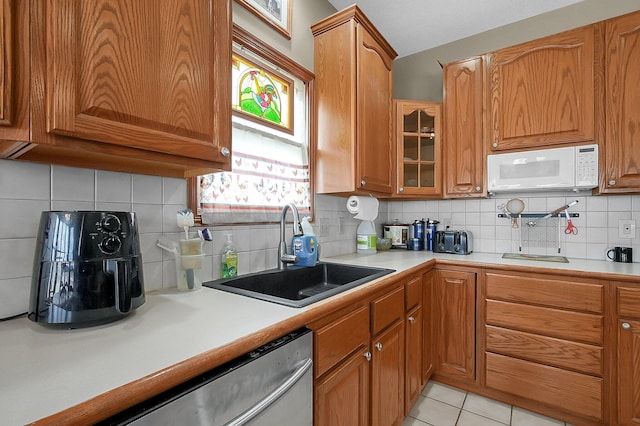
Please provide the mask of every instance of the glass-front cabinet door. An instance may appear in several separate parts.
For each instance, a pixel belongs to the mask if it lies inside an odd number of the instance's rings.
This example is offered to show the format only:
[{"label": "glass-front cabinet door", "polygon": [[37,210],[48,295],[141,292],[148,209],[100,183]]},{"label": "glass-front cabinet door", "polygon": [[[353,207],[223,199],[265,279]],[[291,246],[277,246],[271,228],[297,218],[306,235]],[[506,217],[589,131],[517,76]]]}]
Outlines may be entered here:
[{"label": "glass-front cabinet door", "polygon": [[401,196],[441,196],[441,177],[442,159],[440,142],[441,124],[441,104],[435,103],[395,100],[396,118],[397,170],[396,195]]}]

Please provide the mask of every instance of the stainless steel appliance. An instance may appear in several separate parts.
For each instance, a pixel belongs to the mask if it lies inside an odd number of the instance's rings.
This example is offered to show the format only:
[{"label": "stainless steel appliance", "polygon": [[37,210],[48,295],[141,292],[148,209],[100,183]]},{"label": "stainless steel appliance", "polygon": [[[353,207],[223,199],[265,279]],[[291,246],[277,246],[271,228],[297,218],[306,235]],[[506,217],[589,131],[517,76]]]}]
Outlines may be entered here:
[{"label": "stainless steel appliance", "polygon": [[276,426],[286,425],[311,426],[313,421],[312,352],[312,332],[304,328],[284,336],[234,360],[129,409],[99,424],[102,425],[179,425],[238,426],[243,425]]},{"label": "stainless steel appliance", "polygon": [[97,325],[124,318],[145,302],[143,281],[142,262],[135,214],[131,212],[83,211],[42,211],[37,237],[28,318],[35,322],[60,325],[73,328]]},{"label": "stainless steel appliance", "polygon": [[473,250],[473,240],[471,232],[467,231],[451,230],[445,230],[443,231],[436,231],[434,235],[433,246],[433,251],[437,253],[468,254],[470,254]]}]

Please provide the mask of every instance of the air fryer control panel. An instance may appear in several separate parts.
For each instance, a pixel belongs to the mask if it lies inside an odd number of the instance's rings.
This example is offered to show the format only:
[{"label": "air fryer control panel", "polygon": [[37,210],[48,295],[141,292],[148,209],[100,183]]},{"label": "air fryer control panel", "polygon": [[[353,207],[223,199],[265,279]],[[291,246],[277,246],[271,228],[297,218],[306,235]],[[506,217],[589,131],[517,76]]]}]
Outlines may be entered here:
[{"label": "air fryer control panel", "polygon": [[67,260],[92,260],[100,258],[110,258],[135,255],[139,255],[138,236],[134,221],[133,213],[123,212],[78,211],[74,212],[47,212],[48,219],[41,226],[46,227],[41,232],[44,248],[43,255],[50,260],[62,261]]}]

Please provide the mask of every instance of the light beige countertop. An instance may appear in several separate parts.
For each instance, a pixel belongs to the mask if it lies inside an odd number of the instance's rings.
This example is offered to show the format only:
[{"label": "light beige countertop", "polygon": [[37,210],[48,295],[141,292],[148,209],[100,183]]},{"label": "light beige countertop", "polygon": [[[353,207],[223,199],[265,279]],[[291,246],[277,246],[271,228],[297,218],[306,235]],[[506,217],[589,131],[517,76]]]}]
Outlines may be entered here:
[{"label": "light beige countertop", "polygon": [[567,263],[502,259],[502,254],[474,253],[470,255],[448,255],[422,251],[391,250],[373,255],[350,254],[323,260],[335,262],[396,269],[396,273],[371,282],[305,308],[292,308],[207,288],[194,292],[162,291],[148,293],[145,304],[125,319],[101,326],[71,330],[52,328],[33,323],[24,317],[0,323],[0,410],[3,424],[14,425],[30,423],[91,400],[104,404],[98,397],[136,381],[144,388],[146,378],[161,379],[163,374],[175,366],[181,367],[188,360],[203,359],[213,367],[226,361],[240,349],[249,350],[305,324],[324,304],[325,308],[351,293],[357,292],[407,270],[424,265],[435,258],[441,266],[446,264],[476,267],[505,267],[517,269],[544,268],[541,272],[581,271],[599,275],[603,278],[621,279],[640,283],[640,263],[628,264],[600,261],[572,259]]}]

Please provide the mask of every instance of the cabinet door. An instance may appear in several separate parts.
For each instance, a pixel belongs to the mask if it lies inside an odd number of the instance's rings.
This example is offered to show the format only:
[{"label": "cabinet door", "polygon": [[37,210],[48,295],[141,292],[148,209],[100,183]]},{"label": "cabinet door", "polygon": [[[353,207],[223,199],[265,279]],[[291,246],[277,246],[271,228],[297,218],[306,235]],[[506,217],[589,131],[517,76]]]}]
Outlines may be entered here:
[{"label": "cabinet door", "polygon": [[440,142],[441,124],[441,104],[403,101],[395,101],[396,111],[395,117],[396,151],[397,162],[396,163],[397,195],[418,195],[425,196],[441,194],[441,170],[442,166]]},{"label": "cabinet door", "polygon": [[392,60],[372,36],[361,25],[357,25],[357,66],[356,89],[357,101],[356,105],[357,129],[357,151],[356,155],[358,172],[356,185],[358,189],[392,194],[393,177],[392,111],[393,107],[392,70]]},{"label": "cabinet door", "polygon": [[434,352],[433,325],[434,324],[433,319],[432,294],[434,286],[435,271],[429,271],[423,275],[423,299],[422,303],[423,309],[423,347],[422,364],[423,368],[422,379],[422,387],[426,384],[432,375],[434,368],[433,356]]},{"label": "cabinet door", "polygon": [[314,425],[323,426],[369,426],[369,372],[371,355],[366,346],[362,346],[346,359],[335,369],[318,381],[315,386],[315,396]]},{"label": "cabinet door", "polygon": [[595,50],[595,26],[587,26],[500,50],[491,54],[490,61],[491,91],[490,95],[491,129],[491,150],[502,150],[541,147],[550,145],[593,141],[595,132],[594,116],[595,106],[594,98],[596,73]]},{"label": "cabinet door", "polygon": [[418,398],[422,387],[422,381],[423,367],[422,363],[423,345],[423,309],[421,303],[406,315],[406,340],[405,345],[406,351],[405,358],[406,362],[405,381],[405,415],[407,415]]},{"label": "cabinet door", "polygon": [[600,187],[603,192],[628,192],[640,189],[640,92],[638,88],[640,84],[640,12],[606,21],[607,48],[606,53],[607,74],[606,123],[606,140],[604,152],[604,167]]},{"label": "cabinet door", "polygon": [[230,82],[231,56],[230,2],[226,0],[178,0],[160,3],[155,0],[47,0],[45,7],[45,27],[48,34],[45,45],[48,68],[44,83],[47,114],[46,132],[88,140],[222,163],[229,161],[220,148],[228,148],[230,140]]},{"label": "cabinet door", "polygon": [[461,197],[486,195],[486,188],[484,184],[484,142],[483,128],[484,96],[484,61],[482,57],[477,57],[449,64],[444,67],[444,101],[445,135],[443,144],[445,148],[445,192],[447,197]]},{"label": "cabinet door", "polygon": [[404,332],[403,321],[398,321],[395,325],[385,331],[372,341],[372,386],[371,395],[372,425],[388,426],[402,424],[404,417]]},{"label": "cabinet door", "polygon": [[640,425],[640,322],[619,320],[618,323],[618,334],[617,357],[618,369],[617,373],[618,377],[618,424],[623,425]]},{"label": "cabinet door", "polygon": [[476,274],[471,272],[447,270],[438,270],[436,279],[434,283],[434,299],[433,308],[435,325],[435,343],[436,359],[435,372],[439,375],[470,381],[475,380],[475,308],[476,286]]},{"label": "cabinet door", "polygon": [[13,62],[14,60],[12,47],[14,39],[13,30],[13,13],[11,0],[1,0],[0,3],[0,125],[10,125],[12,122],[13,108],[15,108],[13,101]]}]

